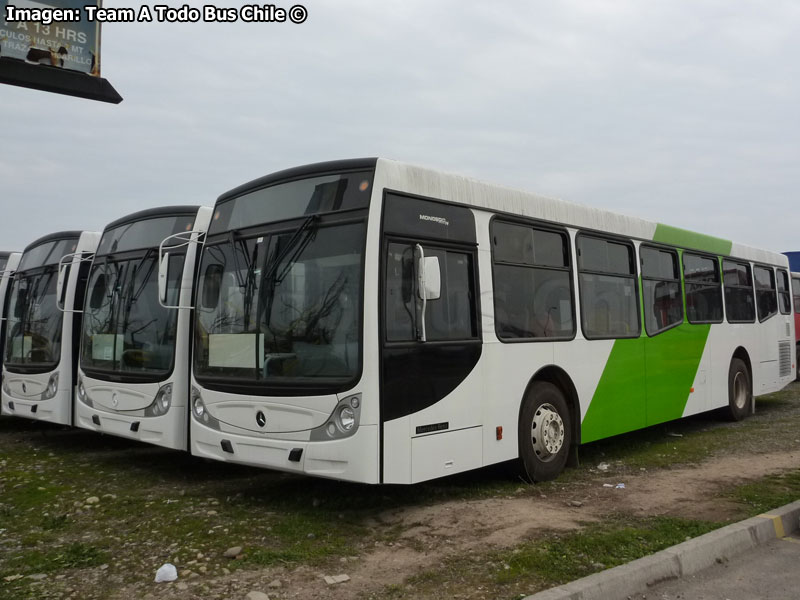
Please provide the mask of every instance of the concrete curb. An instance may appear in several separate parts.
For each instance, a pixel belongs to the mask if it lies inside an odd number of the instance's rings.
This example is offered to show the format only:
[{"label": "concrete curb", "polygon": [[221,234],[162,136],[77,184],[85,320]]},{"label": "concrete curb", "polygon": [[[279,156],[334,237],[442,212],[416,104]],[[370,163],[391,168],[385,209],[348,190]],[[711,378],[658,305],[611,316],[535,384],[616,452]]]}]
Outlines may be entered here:
[{"label": "concrete curb", "polygon": [[778,537],[782,537],[800,529],[800,500],[772,511],[719,529],[627,564],[596,573],[576,581],[529,596],[524,600],[623,600],[638,593],[659,582],[691,575],[713,565],[719,561],[726,560]]}]

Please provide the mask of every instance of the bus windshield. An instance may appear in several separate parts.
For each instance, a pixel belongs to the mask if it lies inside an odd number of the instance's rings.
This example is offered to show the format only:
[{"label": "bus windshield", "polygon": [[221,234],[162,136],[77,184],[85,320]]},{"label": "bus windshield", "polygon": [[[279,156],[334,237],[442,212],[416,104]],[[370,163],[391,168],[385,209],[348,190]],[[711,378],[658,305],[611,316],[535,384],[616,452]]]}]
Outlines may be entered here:
[{"label": "bus windshield", "polygon": [[319,216],[311,215],[288,231],[240,237],[231,232],[228,237],[205,245],[199,276],[195,325],[195,371],[198,378],[235,379],[276,386],[347,382],[359,373],[361,356],[360,330],[363,260],[366,228],[365,221],[321,224]]},{"label": "bus windshield", "polygon": [[[128,221],[104,231],[88,281],[83,323],[83,338],[81,348],[81,367],[93,376],[103,379],[103,373],[113,373],[116,379],[129,377],[135,380],[157,381],[167,376],[173,368],[177,330],[177,311],[163,307],[158,300],[158,246],[167,236],[192,230],[196,214],[195,208],[186,214],[168,215]],[[183,273],[184,253],[172,251],[170,255],[170,279],[168,283],[168,304],[177,304],[180,279]]]},{"label": "bus windshield", "polygon": [[56,306],[57,275],[57,266],[51,265],[41,270],[37,269],[31,273],[17,273],[12,283],[9,306],[7,313],[7,333],[5,353],[5,363],[7,367],[19,366],[31,369],[51,370],[57,366],[60,358],[63,313]]},{"label": "bus windshield", "polygon": [[[81,365],[84,370],[95,370],[160,377],[167,375],[172,369],[176,341],[177,311],[165,308],[158,301],[158,270],[156,249],[149,249],[143,254],[116,260],[109,256],[97,258],[90,274],[83,323],[83,340],[81,354]],[[176,304],[184,259],[183,255],[171,255],[168,303]]]}]

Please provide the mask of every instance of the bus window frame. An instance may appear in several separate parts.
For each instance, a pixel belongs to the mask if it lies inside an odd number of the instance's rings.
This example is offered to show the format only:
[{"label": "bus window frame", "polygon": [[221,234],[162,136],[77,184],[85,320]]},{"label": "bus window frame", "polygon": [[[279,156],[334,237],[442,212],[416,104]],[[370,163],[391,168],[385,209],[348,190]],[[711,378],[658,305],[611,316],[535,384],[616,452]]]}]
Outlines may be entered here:
[{"label": "bus window frame", "polygon": [[[576,288],[575,283],[576,263],[572,240],[569,231],[566,226],[562,227],[533,219],[517,218],[504,214],[494,213],[489,221],[488,226],[491,268],[493,318],[493,330],[498,340],[503,343],[532,343],[573,341],[576,337],[578,330],[576,303]],[[569,276],[569,284],[571,304],[572,332],[570,336],[548,337],[503,337],[497,330],[496,307],[496,299],[497,281],[495,268],[498,264],[519,267],[567,272]],[[493,240],[493,227],[498,220],[502,223],[526,227],[563,235],[566,239],[568,263],[566,267],[556,267],[537,265],[525,265],[517,263],[510,263],[496,260]]]},{"label": "bus window frame", "polygon": [[[644,318],[644,329],[647,336],[651,338],[683,324],[687,322],[687,318],[685,306],[685,292],[683,276],[683,272],[681,268],[682,257],[677,248],[670,246],[664,246],[642,242],[639,246],[638,254],[639,262],[640,278],[642,282],[642,315]],[[653,281],[660,281],[677,282],[679,287],[681,316],[680,320],[663,328],[650,333],[647,329],[647,319],[645,314],[646,308],[644,304],[644,280]],[[646,276],[644,275],[642,258],[641,253],[643,248],[667,252],[671,253],[675,259],[675,266],[678,272],[678,279],[664,279]]]},{"label": "bus window frame", "polygon": [[[763,323],[780,314],[780,308],[778,304],[777,287],[777,278],[774,266],[761,263],[752,263],[753,275],[753,284],[756,315],[759,323]],[[755,269],[760,268],[772,273],[772,280],[775,286],[771,288],[775,296],[775,311],[768,314],[762,319],[759,313],[758,306],[758,297],[759,289],[757,285],[757,281],[755,275]]]},{"label": "bus window frame", "polygon": [[[715,320],[693,320],[689,318],[689,311],[685,308],[685,314],[686,322],[693,325],[712,324],[720,324],[725,322],[726,315],[724,299],[723,275],[719,261],[719,256],[703,252],[688,249],[681,252],[681,274],[683,282],[683,287],[684,305],[688,303],[687,285],[704,285],[700,283],[692,283],[687,281],[685,257],[688,255],[709,260],[713,262],[717,279],[717,287],[719,294],[721,314],[719,319]],[[712,287],[709,283],[708,287]]]},{"label": "bus window frame", "polygon": [[[636,263],[638,255],[635,244],[633,239],[605,234],[591,230],[580,230],[575,234],[576,274],[578,281],[578,291],[580,306],[581,330],[585,339],[590,340],[601,340],[634,339],[641,337],[642,327],[642,307],[639,286],[640,271]],[[585,314],[585,306],[580,275],[584,273],[596,275],[624,278],[633,280],[634,284],[635,304],[637,308],[636,315],[638,329],[634,334],[622,336],[595,336],[587,334],[584,320]],[[632,252],[630,256],[630,266],[634,273],[629,275],[581,269],[578,245],[581,237],[586,237],[626,245]]]}]

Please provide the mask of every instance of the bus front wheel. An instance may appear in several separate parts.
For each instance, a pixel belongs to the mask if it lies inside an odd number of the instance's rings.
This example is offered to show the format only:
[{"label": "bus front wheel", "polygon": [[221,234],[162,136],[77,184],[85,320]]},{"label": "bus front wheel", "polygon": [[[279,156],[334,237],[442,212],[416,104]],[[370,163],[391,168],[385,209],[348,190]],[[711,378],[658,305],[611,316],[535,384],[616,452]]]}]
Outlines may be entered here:
[{"label": "bus front wheel", "polygon": [[752,400],[750,377],[747,367],[741,359],[735,358],[731,361],[728,380],[729,396],[729,403],[727,414],[730,420],[739,421],[743,419],[747,416],[751,406]]},{"label": "bus front wheel", "polygon": [[520,416],[519,427],[519,452],[522,474],[528,481],[537,482],[555,479],[563,470],[566,464],[572,439],[570,415],[564,395],[558,387],[548,382],[536,382],[530,389],[525,399]]}]

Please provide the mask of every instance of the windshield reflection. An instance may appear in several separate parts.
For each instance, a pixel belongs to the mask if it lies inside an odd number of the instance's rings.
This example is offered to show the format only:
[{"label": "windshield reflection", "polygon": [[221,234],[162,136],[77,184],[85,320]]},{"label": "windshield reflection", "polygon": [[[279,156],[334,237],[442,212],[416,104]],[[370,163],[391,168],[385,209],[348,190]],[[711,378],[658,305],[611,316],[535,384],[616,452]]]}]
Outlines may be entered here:
[{"label": "windshield reflection", "polygon": [[51,369],[57,365],[60,359],[63,315],[56,305],[57,276],[55,267],[50,267],[35,274],[18,274],[12,283],[8,314],[5,360],[6,367],[15,365],[46,369]]},{"label": "windshield reflection", "polygon": [[[94,265],[89,280],[84,318],[81,364],[84,369],[96,369],[132,374],[163,375],[172,369],[176,339],[177,311],[165,308],[158,302],[157,263],[157,252],[151,249],[143,255],[123,260],[105,259]],[[170,259],[169,303],[176,303],[183,267],[183,255],[172,255]]]},{"label": "windshield reflection", "polygon": [[286,382],[307,379],[350,379],[358,373],[360,358],[359,326],[361,307],[361,279],[365,226],[363,222],[319,228],[312,218],[293,231],[245,239],[231,239],[205,248],[201,267],[196,317],[195,358],[196,373],[200,376]]}]

